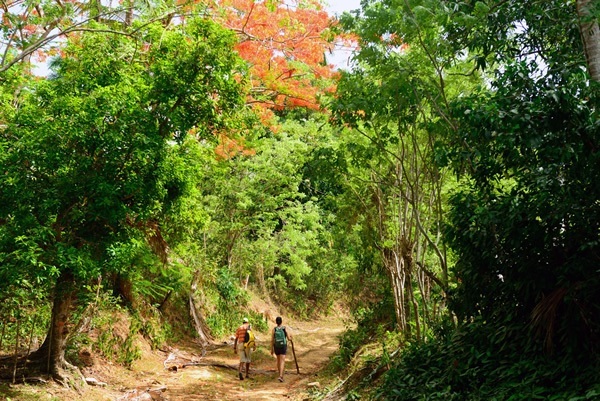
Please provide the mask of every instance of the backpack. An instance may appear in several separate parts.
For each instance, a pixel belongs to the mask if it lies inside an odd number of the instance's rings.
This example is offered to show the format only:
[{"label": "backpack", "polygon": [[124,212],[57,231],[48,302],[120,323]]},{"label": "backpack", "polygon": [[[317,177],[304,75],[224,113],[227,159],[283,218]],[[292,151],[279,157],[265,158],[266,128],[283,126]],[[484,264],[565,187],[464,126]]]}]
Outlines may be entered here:
[{"label": "backpack", "polygon": [[253,332],[250,326],[249,326],[244,336],[244,344],[245,348],[253,348],[255,345],[255,337]]},{"label": "backpack", "polygon": [[283,349],[287,344],[287,335],[285,329],[285,327],[275,327],[274,331],[274,335],[275,339],[274,344],[275,348],[279,349]]}]

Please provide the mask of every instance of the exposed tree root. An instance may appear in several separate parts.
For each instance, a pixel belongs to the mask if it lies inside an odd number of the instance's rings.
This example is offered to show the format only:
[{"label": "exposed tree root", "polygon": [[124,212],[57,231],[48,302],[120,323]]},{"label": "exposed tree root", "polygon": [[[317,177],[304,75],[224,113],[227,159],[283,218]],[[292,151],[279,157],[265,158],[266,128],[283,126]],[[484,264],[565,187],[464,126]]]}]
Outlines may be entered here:
[{"label": "exposed tree root", "polygon": [[6,356],[0,358],[0,381],[15,383],[33,383],[31,382],[44,383],[53,380],[62,385],[67,387],[71,387],[79,390],[85,383],[83,376],[79,369],[75,366],[65,361],[48,366],[47,358],[40,358],[33,354],[16,356]]}]

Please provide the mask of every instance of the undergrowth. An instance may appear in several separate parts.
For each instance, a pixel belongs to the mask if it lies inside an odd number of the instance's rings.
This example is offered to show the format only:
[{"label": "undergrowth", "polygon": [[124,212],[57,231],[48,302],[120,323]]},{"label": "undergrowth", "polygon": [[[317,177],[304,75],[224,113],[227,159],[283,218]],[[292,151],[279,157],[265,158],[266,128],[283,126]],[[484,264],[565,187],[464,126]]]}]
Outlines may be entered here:
[{"label": "undergrowth", "polygon": [[528,400],[569,401],[600,400],[600,359],[593,353],[584,354],[568,349],[555,349],[551,352],[525,334],[528,329],[512,322],[488,324],[477,319],[456,328],[450,321],[439,323],[424,342],[405,342],[400,334],[394,334],[388,325],[380,320],[381,316],[377,309],[384,305],[376,305],[355,314],[358,325],[354,328],[349,328],[340,338],[340,349],[330,363],[328,377],[330,384],[324,388],[311,390],[311,399],[319,400],[342,394],[346,400],[365,399],[397,401],[425,400],[438,401],[522,401]]},{"label": "undergrowth", "polygon": [[597,375],[600,367],[599,361],[591,355],[570,356],[568,352],[557,351],[553,355],[527,344],[518,334],[523,328],[507,325],[501,326],[475,321],[451,332],[440,335],[425,343],[410,344],[396,360],[393,367],[386,375],[384,384],[378,391],[377,399],[388,400],[454,400],[469,401],[490,400],[494,401],[509,400],[567,400],[572,401],[600,399],[600,380]]},{"label": "undergrowth", "polygon": [[352,313],[356,324],[354,328],[349,328],[340,336],[339,343],[339,348],[332,360],[332,368],[340,370],[344,369],[352,360],[362,346],[378,341],[384,342],[386,334],[392,331],[393,323],[389,319],[389,308],[393,307],[390,303],[391,299],[386,298],[368,307],[359,308]]},{"label": "undergrowth", "polygon": [[97,299],[96,311],[93,315],[88,329],[74,336],[69,343],[66,351],[67,359],[80,366],[79,351],[85,348],[90,348],[107,359],[127,367],[131,367],[133,363],[141,358],[142,352],[137,341],[142,335],[154,350],[166,343],[168,338],[172,338],[172,329],[169,323],[164,320],[156,309],[149,305],[141,305],[134,311],[121,305],[117,298],[105,294]]},{"label": "undergrowth", "polygon": [[254,329],[263,332],[268,331],[268,324],[263,315],[248,308],[250,297],[249,293],[237,284],[237,279],[228,269],[221,269],[218,273],[216,284],[213,288],[205,287],[203,291],[207,305],[204,305],[208,311],[206,321],[211,331],[212,335],[218,338],[234,333],[238,326],[242,324],[244,317],[248,318]]},{"label": "undergrowth", "polygon": [[329,399],[334,399],[343,395],[344,399],[350,401],[370,398],[381,376],[389,367],[392,355],[396,355],[404,340],[401,334],[393,330],[393,321],[389,321],[389,314],[390,300],[385,298],[368,306],[360,307],[352,311],[353,322],[339,338],[339,348],[322,374],[321,380],[327,384],[321,388],[312,388],[309,392],[310,399],[316,400]]}]

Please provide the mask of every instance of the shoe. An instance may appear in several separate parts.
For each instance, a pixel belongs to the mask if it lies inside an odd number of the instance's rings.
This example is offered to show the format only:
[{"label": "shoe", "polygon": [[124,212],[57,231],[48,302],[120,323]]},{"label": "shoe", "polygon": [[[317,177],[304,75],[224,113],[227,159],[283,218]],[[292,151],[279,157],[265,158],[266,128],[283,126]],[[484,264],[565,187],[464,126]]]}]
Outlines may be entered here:
[{"label": "shoe", "polygon": [[279,377],[279,379],[277,379],[281,382],[283,382],[283,380],[284,382],[283,377]]},{"label": "shoe", "polygon": [[240,380],[244,380],[244,378],[242,374],[243,373],[239,373],[239,378]]}]

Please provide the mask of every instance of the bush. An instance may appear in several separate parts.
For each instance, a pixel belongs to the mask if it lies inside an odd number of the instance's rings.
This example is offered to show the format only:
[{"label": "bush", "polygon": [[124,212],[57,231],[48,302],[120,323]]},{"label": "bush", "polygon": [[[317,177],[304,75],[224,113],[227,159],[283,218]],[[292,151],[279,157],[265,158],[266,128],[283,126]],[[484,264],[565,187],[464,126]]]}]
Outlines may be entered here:
[{"label": "bush", "polygon": [[534,399],[555,400],[596,400],[600,394],[600,381],[596,373],[600,367],[599,361],[574,360],[565,355],[546,355],[538,349],[528,347],[522,335],[524,329],[516,325],[492,326],[478,320],[460,327],[455,333],[437,337],[430,342],[409,345],[402,353],[391,370],[386,375],[384,383],[378,392],[380,398],[387,400],[459,400],[463,401],[478,400],[530,400]]},{"label": "bush", "polygon": [[142,328],[142,324],[138,318],[114,311],[101,311],[93,320],[93,327],[97,330],[98,334],[93,346],[97,351],[107,359],[116,361],[128,367],[135,361],[141,358],[141,351],[135,344],[135,338]]},{"label": "bush", "polygon": [[335,369],[344,369],[352,359],[358,350],[365,344],[378,340],[385,340],[385,333],[393,329],[394,321],[390,319],[389,312],[390,306],[391,299],[386,298],[368,307],[360,308],[352,312],[356,323],[356,329],[348,329],[340,336],[339,343],[339,349],[332,362]]},{"label": "bush", "polygon": [[248,317],[254,329],[263,332],[268,330],[268,323],[260,313],[246,309],[250,299],[250,295],[238,285],[237,280],[228,269],[224,268],[219,270],[215,288],[203,287],[203,293],[206,298],[207,305],[203,305],[207,308],[206,322],[214,336],[221,337],[233,333],[242,322],[244,317]]}]

